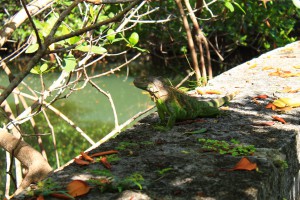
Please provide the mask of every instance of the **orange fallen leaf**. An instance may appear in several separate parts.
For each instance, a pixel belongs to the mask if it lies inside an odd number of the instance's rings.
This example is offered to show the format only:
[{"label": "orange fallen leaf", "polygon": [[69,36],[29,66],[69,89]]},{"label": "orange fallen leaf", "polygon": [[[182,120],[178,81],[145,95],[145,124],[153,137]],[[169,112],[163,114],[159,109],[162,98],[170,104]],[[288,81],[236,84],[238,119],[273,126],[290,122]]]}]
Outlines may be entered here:
[{"label": "orange fallen leaf", "polygon": [[107,151],[95,153],[89,156],[92,157],[97,157],[107,155],[113,154],[117,154],[119,152],[116,150],[111,150]]},{"label": "orange fallen leaf", "polygon": [[91,163],[88,161],[76,158],[74,158],[74,162],[79,165],[88,165]]},{"label": "orange fallen leaf", "polygon": [[280,76],[281,75],[281,71],[278,67],[275,72],[273,72],[269,73],[269,76]]},{"label": "orange fallen leaf", "polygon": [[276,106],[272,103],[268,103],[265,108],[275,110],[276,108]]},{"label": "orange fallen leaf", "polygon": [[276,123],[273,121],[268,121],[266,122],[256,122],[252,124],[255,126],[272,126]]},{"label": "orange fallen leaf", "polygon": [[105,156],[101,158],[100,161],[107,169],[111,169],[111,164],[108,162],[106,157]]},{"label": "orange fallen leaf", "polygon": [[230,170],[230,171],[239,170],[249,170],[247,171],[255,170],[257,169],[257,165],[256,163],[252,163],[248,158],[244,157],[231,169]]},{"label": "orange fallen leaf", "polygon": [[264,94],[260,95],[257,96],[253,98],[257,99],[264,99],[268,98],[268,95]]},{"label": "orange fallen leaf", "polygon": [[201,88],[200,90],[200,87],[198,87],[195,89],[198,94],[203,95],[205,94],[205,90],[204,92]]},{"label": "orange fallen leaf", "polygon": [[271,26],[268,20],[265,20],[265,22],[269,29]]},{"label": "orange fallen leaf", "polygon": [[93,162],[94,160],[94,159],[87,155],[89,154],[82,152],[80,153],[85,160]]},{"label": "orange fallen leaf", "polygon": [[300,90],[300,88],[297,89],[288,91],[288,93],[298,93]]},{"label": "orange fallen leaf", "polygon": [[209,94],[221,94],[221,92],[217,90],[208,90],[204,93]]},{"label": "orange fallen leaf", "polygon": [[276,116],[272,116],[272,118],[276,121],[278,121],[284,124],[286,124],[286,122],[283,118]]},{"label": "orange fallen leaf", "polygon": [[44,200],[44,196],[43,195],[39,195],[36,199],[37,200]]},{"label": "orange fallen leaf", "polygon": [[70,195],[74,197],[80,196],[85,194],[89,192],[91,188],[87,183],[81,180],[74,180],[70,182],[67,186],[67,190]]},{"label": "orange fallen leaf", "polygon": [[270,66],[265,66],[267,67],[263,67],[262,70],[264,71],[274,69],[274,67]]},{"label": "orange fallen leaf", "polygon": [[253,68],[257,67],[257,63],[252,64],[250,67],[249,65],[249,69],[253,69]]},{"label": "orange fallen leaf", "polygon": [[292,107],[284,107],[280,108],[277,108],[276,111],[289,111],[293,109]]},{"label": "orange fallen leaf", "polygon": [[60,199],[73,199],[71,197],[64,194],[58,193],[54,193],[50,194],[50,196]]}]

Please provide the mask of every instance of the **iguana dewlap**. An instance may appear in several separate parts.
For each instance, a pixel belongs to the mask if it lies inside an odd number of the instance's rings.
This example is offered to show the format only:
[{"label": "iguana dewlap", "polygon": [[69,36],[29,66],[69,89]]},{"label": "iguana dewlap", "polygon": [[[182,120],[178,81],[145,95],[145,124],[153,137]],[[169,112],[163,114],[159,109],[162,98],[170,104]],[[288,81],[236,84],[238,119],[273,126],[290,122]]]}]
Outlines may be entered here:
[{"label": "iguana dewlap", "polygon": [[151,96],[157,107],[157,110],[162,123],[166,123],[167,127],[169,128],[173,127],[175,121],[181,121],[185,120],[194,119],[198,117],[214,117],[220,113],[219,107],[230,101],[236,94],[231,94],[217,99],[213,99],[208,101],[199,101],[196,99],[173,87],[167,85],[161,78],[155,77],[143,77],[141,78],[137,78],[133,81],[135,86],[141,89],[149,92]]}]

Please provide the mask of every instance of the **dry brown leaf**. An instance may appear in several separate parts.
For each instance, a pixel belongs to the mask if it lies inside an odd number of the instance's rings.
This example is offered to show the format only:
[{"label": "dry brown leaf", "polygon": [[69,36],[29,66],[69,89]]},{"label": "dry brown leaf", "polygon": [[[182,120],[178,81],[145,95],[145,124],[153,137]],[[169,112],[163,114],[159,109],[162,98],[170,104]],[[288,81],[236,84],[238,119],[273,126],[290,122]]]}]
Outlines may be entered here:
[{"label": "dry brown leaf", "polygon": [[88,161],[76,158],[74,158],[74,162],[79,165],[88,165],[91,163]]},{"label": "dry brown leaf", "polygon": [[67,186],[67,190],[70,195],[74,197],[80,196],[85,194],[89,192],[91,188],[87,183],[81,180],[74,180],[70,182]]},{"label": "dry brown leaf", "polygon": [[276,123],[273,121],[268,121],[266,122],[254,122],[253,125],[256,126],[272,126]]},{"label": "dry brown leaf", "polygon": [[271,26],[268,20],[265,20],[266,25],[270,28],[271,28]]},{"label": "dry brown leaf", "polygon": [[291,107],[285,107],[281,108],[277,108],[276,111],[284,111],[282,112],[290,111],[294,108]]},{"label": "dry brown leaf", "polygon": [[221,92],[217,90],[208,90],[204,93],[209,94],[221,94]]},{"label": "dry brown leaf", "polygon": [[284,124],[286,124],[286,122],[283,118],[276,116],[272,116],[272,118],[276,121],[278,121]]},{"label": "dry brown leaf", "polygon": [[202,90],[201,87],[198,87],[194,90],[196,90],[197,94],[204,95],[205,93],[206,92]]},{"label": "dry brown leaf", "polygon": [[268,103],[265,108],[275,110],[276,108],[276,106],[272,103]]},{"label": "dry brown leaf", "polygon": [[116,150],[111,150],[107,151],[95,153],[89,156],[92,157],[97,157],[107,155],[113,154],[117,154],[119,152]]},{"label": "dry brown leaf", "polygon": [[44,196],[43,195],[39,195],[36,199],[37,200],[44,200]]},{"label": "dry brown leaf", "polygon": [[94,159],[87,155],[89,154],[82,152],[80,153],[85,160],[92,162],[94,161]]},{"label": "dry brown leaf", "polygon": [[262,70],[265,71],[270,70],[275,68],[271,66],[265,66],[267,67],[263,67]]},{"label": "dry brown leaf", "polygon": [[50,194],[50,196],[60,199],[73,199],[71,197],[64,194],[58,193],[54,193]]},{"label": "dry brown leaf", "polygon": [[106,157],[105,156],[101,158],[100,161],[107,169],[111,169],[111,164],[108,162]]},{"label": "dry brown leaf", "polygon": [[300,105],[300,98],[295,98],[281,97],[281,98],[274,100],[273,103],[275,106],[280,108],[285,107],[299,107]]},{"label": "dry brown leaf", "polygon": [[269,73],[269,76],[280,76],[281,74],[281,69],[279,68],[277,68],[275,72],[273,72]]},{"label": "dry brown leaf", "polygon": [[257,96],[253,98],[257,99],[264,99],[268,98],[268,95],[264,94],[260,95]]},{"label": "dry brown leaf", "polygon": [[249,65],[249,69],[253,69],[253,68],[257,67],[257,63],[252,64],[250,67]]},{"label": "dry brown leaf", "polygon": [[229,169],[233,171],[234,170],[249,170],[247,171],[255,170],[257,169],[257,165],[256,163],[252,163],[248,158],[244,157],[231,169]]}]

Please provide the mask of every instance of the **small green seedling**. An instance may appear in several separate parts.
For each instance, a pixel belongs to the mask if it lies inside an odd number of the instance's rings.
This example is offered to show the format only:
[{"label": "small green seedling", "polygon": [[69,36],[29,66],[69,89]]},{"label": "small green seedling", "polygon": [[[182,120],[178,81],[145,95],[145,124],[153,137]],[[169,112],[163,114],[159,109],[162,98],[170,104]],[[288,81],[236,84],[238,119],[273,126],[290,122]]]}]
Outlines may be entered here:
[{"label": "small green seedling", "polygon": [[201,128],[201,129],[189,132],[185,132],[185,134],[202,134],[206,132],[207,132],[207,128]]},{"label": "small green seedling", "polygon": [[229,142],[222,140],[217,140],[200,138],[200,139],[197,140],[202,144],[202,149],[208,151],[213,151],[223,155],[224,154],[230,154],[233,156],[243,156],[252,155],[255,151],[256,150],[254,146],[255,145],[244,145],[239,143],[239,141],[233,139]]},{"label": "small green seedling", "polygon": [[39,181],[37,184],[37,189],[29,191],[27,194],[31,196],[35,196],[36,197],[41,195],[42,196],[48,196],[52,194],[62,194],[70,198],[70,199],[74,199],[73,197],[68,194],[68,193],[64,188],[64,187],[58,184],[53,179],[49,178],[42,181]]},{"label": "small green seedling", "polygon": [[159,175],[163,175],[167,173],[168,172],[173,170],[173,168],[169,167],[167,168],[163,168],[165,169],[159,170],[157,171]]},{"label": "small green seedling", "polygon": [[136,147],[138,144],[130,142],[120,142],[117,148],[116,146],[116,149],[120,151],[122,150],[126,150],[128,148],[132,147]]},{"label": "small green seedling", "polygon": [[137,187],[138,187],[138,189],[142,190],[142,183],[144,180],[143,176],[139,173],[134,173],[122,179],[113,175],[109,170],[89,170],[89,172],[96,175],[101,176],[100,178],[92,179],[88,181],[91,184],[95,185],[99,188],[102,193],[105,192],[114,192],[116,191],[121,192],[124,190],[129,189],[133,189]]}]

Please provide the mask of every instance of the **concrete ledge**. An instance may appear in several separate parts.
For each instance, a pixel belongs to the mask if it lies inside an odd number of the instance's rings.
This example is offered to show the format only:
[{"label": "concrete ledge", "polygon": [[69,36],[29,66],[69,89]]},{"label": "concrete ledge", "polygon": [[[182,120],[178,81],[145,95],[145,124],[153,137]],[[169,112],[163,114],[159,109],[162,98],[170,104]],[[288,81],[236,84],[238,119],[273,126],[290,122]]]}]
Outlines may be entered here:
[{"label": "concrete ledge", "polygon": [[[122,192],[110,191],[100,192],[99,188],[95,187],[87,194],[75,199],[99,199],[103,200],[110,199],[148,199],[171,200],[201,199],[210,200],[214,199],[235,200],[251,199],[270,200],[299,199],[299,139],[300,109],[296,108],[286,113],[277,113],[269,109],[265,109],[265,105],[275,97],[300,97],[300,93],[285,93],[281,92],[285,87],[300,88],[300,77],[283,78],[268,75],[279,68],[292,73],[299,73],[300,69],[296,69],[292,66],[300,66],[300,43],[296,42],[285,47],[274,50],[224,73],[209,82],[208,87],[225,92],[241,91],[219,118],[207,118],[191,123],[178,124],[171,130],[167,132],[160,132],[154,129],[152,125],[158,121],[157,114],[152,114],[142,120],[132,128],[123,132],[117,137],[91,151],[92,153],[114,149],[119,149],[118,160],[112,162],[111,174],[119,179],[127,177],[135,173],[141,174],[144,180],[141,184],[144,189],[140,190],[135,185],[124,187]],[[203,151],[199,138],[229,141],[234,138],[244,144],[255,146],[257,150],[255,154],[247,157],[258,165],[259,171],[231,171],[225,170],[231,168],[240,160],[241,156],[222,155],[211,151]],[[53,181],[65,185],[73,179],[89,180],[102,177],[94,172],[105,169],[102,164],[97,162],[87,166],[79,166],[73,163],[52,175]],[[272,121],[272,115],[278,115],[286,120],[287,124],[276,123],[272,126],[260,126],[261,123]],[[263,94],[269,95],[269,99],[253,101],[253,97]],[[204,133],[194,134],[187,133],[204,128],[208,131]]]}]

